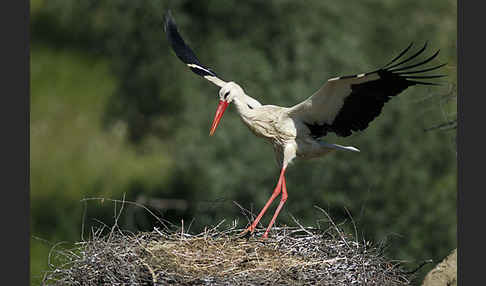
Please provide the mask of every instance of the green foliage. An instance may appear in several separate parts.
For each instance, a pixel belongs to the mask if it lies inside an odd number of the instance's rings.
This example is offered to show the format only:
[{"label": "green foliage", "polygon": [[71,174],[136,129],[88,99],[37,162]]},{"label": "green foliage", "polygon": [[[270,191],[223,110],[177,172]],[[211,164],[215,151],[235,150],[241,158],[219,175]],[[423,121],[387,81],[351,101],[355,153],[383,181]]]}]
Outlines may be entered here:
[{"label": "green foliage", "polygon": [[[138,153],[126,143],[126,128],[122,122],[108,132],[102,130],[100,123],[104,106],[115,88],[116,80],[109,74],[106,60],[94,59],[80,53],[60,51],[54,52],[47,48],[33,45],[31,55],[31,102],[30,143],[31,229],[32,235],[52,241],[63,240],[73,241],[79,239],[80,235],[83,205],[79,201],[85,197],[97,196],[121,198],[124,194],[133,200],[142,190],[146,195],[160,190],[170,173],[167,169],[171,164],[171,157],[164,150],[164,145],[159,142],[154,145],[153,140],[145,140],[143,147]],[[108,204],[107,208],[89,211],[95,217],[104,218],[108,224],[112,211],[112,205]],[[33,254],[47,252],[47,245],[35,240],[31,242]],[[32,272],[37,273],[41,270],[36,265]],[[156,153],[148,152],[152,149],[157,149]],[[41,259],[46,263],[45,254]]]},{"label": "green foliage", "polygon": [[[442,69],[451,85],[456,83],[456,1],[384,1],[370,0],[350,3],[322,1],[171,1],[37,1],[32,12],[32,39],[45,46],[34,46],[32,55],[31,168],[33,234],[59,233],[58,239],[74,239],[79,234],[80,212],[69,212],[83,197],[101,195],[119,199],[124,192],[134,199],[139,194],[167,198],[180,198],[191,202],[186,213],[164,214],[169,219],[195,219],[191,227],[197,231],[222,219],[244,218],[234,201],[258,213],[274,187],[278,173],[271,147],[251,134],[242,124],[234,112],[228,111],[214,137],[207,136],[217,100],[217,88],[188,71],[169,48],[162,26],[162,15],[170,7],[182,34],[202,62],[211,67],[224,79],[239,82],[247,93],[263,103],[290,106],[308,97],[330,77],[368,71],[386,63],[412,40],[419,46],[428,39],[430,47],[442,49],[438,60],[450,63]],[[362,153],[337,152],[321,159],[295,163],[288,171],[289,200],[277,223],[293,224],[290,213],[304,224],[313,224],[322,217],[312,206],[318,205],[328,210],[335,221],[350,220],[344,208],[348,209],[356,223],[360,236],[379,242],[392,238],[389,255],[398,259],[418,260],[431,258],[439,260],[456,247],[456,161],[452,133],[423,131],[428,127],[443,121],[445,114],[456,110],[454,102],[442,104],[435,95],[450,92],[447,86],[441,88],[413,87],[387,103],[381,116],[375,120],[365,132],[346,138],[327,136],[326,141],[356,146]]]}]

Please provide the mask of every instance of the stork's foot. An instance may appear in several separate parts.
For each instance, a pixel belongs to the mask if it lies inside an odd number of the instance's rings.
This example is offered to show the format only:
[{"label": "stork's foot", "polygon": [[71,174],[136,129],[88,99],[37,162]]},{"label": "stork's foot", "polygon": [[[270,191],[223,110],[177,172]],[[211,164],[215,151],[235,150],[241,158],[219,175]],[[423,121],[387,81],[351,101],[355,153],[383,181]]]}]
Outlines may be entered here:
[{"label": "stork's foot", "polygon": [[[251,226],[247,228],[238,235],[240,237],[249,237],[254,233],[255,229],[256,228]],[[268,234],[269,232],[267,228],[267,231],[263,234],[261,238],[265,240],[268,238]]]},{"label": "stork's foot", "polygon": [[252,225],[250,225],[250,226],[240,233],[239,236],[244,236],[248,234],[250,235],[254,233],[255,229],[256,228]]},{"label": "stork's foot", "polygon": [[[250,237],[255,231],[256,227],[253,227],[251,226],[247,228],[238,235],[240,237]],[[264,233],[264,235],[260,238],[264,239],[267,239],[268,237],[268,231]]]}]

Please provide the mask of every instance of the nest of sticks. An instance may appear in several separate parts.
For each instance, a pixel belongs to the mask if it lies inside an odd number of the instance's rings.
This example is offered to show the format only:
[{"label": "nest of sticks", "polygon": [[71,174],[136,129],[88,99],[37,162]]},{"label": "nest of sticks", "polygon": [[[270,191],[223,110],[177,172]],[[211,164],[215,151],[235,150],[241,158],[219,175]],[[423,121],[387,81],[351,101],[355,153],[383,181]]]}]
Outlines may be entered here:
[{"label": "nest of sticks", "polygon": [[334,223],[327,230],[308,227],[274,227],[266,241],[260,238],[264,229],[257,229],[254,234],[242,237],[238,234],[244,230],[236,228],[236,223],[223,227],[223,222],[198,234],[185,233],[182,228],[170,230],[166,228],[136,234],[125,232],[114,225],[107,235],[105,226],[93,231],[91,240],[76,243],[71,249],[53,249],[49,258],[56,258],[57,263],[45,274],[42,284],[47,285],[249,285],[410,285],[414,271],[405,272],[402,267],[402,262],[389,260],[384,257],[384,245],[374,246],[369,242],[359,242],[350,235],[346,235]]}]

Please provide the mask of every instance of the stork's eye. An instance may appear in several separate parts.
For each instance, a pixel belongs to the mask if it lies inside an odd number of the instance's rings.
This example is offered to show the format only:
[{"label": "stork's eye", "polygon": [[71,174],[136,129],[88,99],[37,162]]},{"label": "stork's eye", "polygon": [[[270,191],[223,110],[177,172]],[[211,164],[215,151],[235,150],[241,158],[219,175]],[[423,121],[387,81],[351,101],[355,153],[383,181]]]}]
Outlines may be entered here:
[{"label": "stork's eye", "polygon": [[224,95],[224,99],[226,99],[230,92],[231,91],[227,91]]}]

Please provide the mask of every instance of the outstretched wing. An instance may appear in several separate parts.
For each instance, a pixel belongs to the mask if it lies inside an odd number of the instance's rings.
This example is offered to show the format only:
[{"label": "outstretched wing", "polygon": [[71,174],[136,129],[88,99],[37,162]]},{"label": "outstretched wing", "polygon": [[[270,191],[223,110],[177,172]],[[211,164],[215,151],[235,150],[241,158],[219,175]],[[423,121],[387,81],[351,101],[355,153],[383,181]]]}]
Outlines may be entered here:
[{"label": "outstretched wing", "polygon": [[371,121],[375,119],[381,112],[384,105],[390,98],[399,94],[410,86],[417,85],[437,85],[436,83],[420,81],[426,79],[440,78],[446,75],[428,75],[423,73],[435,70],[446,64],[415,70],[410,70],[416,67],[419,67],[433,60],[438,55],[439,50],[431,56],[420,62],[406,66],[404,64],[416,58],[427,48],[427,42],[421,49],[411,56],[395,64],[413,46],[413,42],[388,64],[378,70],[366,73],[329,79],[319,90],[306,100],[290,108],[289,115],[303,122],[308,127],[311,137],[318,138],[324,136],[329,132],[333,132],[339,136],[345,137],[351,135],[353,131],[358,131],[366,129]]},{"label": "outstretched wing", "polygon": [[167,38],[177,56],[195,73],[200,76],[201,76],[215,84],[221,87],[227,83],[222,80],[209,68],[202,65],[199,61],[194,53],[189,46],[187,46],[179,33],[176,24],[169,11],[165,17],[165,23],[164,27],[167,35]]}]

